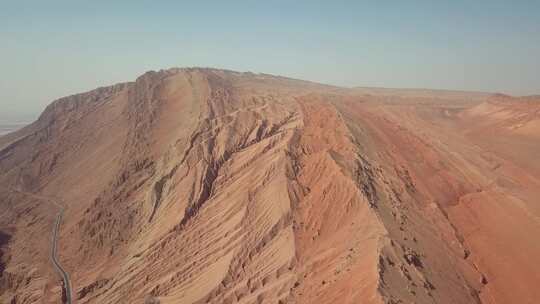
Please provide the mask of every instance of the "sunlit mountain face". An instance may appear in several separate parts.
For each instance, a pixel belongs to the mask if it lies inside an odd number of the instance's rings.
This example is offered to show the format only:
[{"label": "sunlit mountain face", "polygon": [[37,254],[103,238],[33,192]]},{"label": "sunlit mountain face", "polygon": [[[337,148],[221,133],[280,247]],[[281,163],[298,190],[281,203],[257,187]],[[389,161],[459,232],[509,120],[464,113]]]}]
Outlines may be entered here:
[{"label": "sunlit mountain face", "polygon": [[[452,303],[534,303],[540,296],[537,285],[540,268],[540,209],[537,203],[540,196],[540,100],[536,97],[517,98],[499,94],[454,91],[344,88],[270,75],[201,68],[177,68],[145,73],[133,82],[121,83],[53,101],[34,122],[17,131],[0,137],[0,302],[5,303]],[[7,123],[3,130],[22,127]]]}]

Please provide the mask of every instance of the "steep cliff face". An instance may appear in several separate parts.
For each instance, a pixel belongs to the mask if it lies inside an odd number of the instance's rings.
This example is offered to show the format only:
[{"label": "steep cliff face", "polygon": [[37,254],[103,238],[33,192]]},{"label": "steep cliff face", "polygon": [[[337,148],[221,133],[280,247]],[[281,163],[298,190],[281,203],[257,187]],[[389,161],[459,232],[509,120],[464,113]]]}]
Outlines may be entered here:
[{"label": "steep cliff face", "polygon": [[[17,303],[56,302],[59,296],[59,280],[48,264],[48,239],[57,205],[66,207],[59,243],[60,260],[71,276],[77,303],[494,303],[517,299],[526,304],[539,296],[533,286],[540,269],[528,267],[520,249],[540,257],[537,206],[539,175],[503,152],[491,151],[477,135],[483,126],[475,116],[484,114],[478,93],[469,99],[464,92],[437,97],[437,92],[423,92],[421,98],[393,91],[362,92],[261,74],[195,68],[149,72],[131,82],[61,99],[51,104],[34,124],[0,139],[2,206],[14,210],[0,216],[2,233],[10,236],[2,247],[3,273],[0,298]],[[35,269],[27,284],[13,284],[5,275],[23,278],[24,266]],[[502,230],[496,223],[502,221],[509,225],[518,220],[525,226]],[[34,243],[28,236],[39,232],[48,238]],[[530,155],[540,151],[538,143],[524,147]],[[499,259],[513,259],[518,267],[505,267]],[[493,168],[494,159],[505,163],[503,168]],[[502,270],[515,280],[507,283]],[[510,245],[501,249],[499,237]],[[512,295],[513,287],[520,288],[520,295]]]}]

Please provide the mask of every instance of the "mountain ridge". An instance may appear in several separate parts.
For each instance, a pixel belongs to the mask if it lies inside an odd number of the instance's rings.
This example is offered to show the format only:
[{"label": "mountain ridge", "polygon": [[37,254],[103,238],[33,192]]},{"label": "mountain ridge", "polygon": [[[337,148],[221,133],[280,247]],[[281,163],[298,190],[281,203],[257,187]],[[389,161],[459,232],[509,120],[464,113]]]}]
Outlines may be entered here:
[{"label": "mountain ridge", "polygon": [[[540,251],[533,243],[539,209],[533,204],[540,175],[532,157],[540,147],[526,144],[538,134],[534,121],[518,136],[514,129],[504,128],[484,105],[492,94],[458,92],[456,96],[428,90],[423,96],[395,95],[391,99],[358,91],[276,76],[202,68],[174,68],[146,73],[132,81],[62,98],[50,104],[35,123],[0,139],[0,184],[2,188],[60,198],[66,210],[59,241],[59,260],[70,274],[78,303],[276,303],[356,303],[360,301],[367,303],[490,303],[514,300],[526,303],[538,295],[531,285],[540,272],[515,250]],[[29,284],[1,284],[0,299],[17,303],[56,302],[59,295],[59,283],[46,259],[46,242],[30,248],[20,241],[39,230],[49,231],[55,214],[43,211],[39,200],[28,200],[12,190],[1,191],[4,215],[0,217],[0,231],[15,231],[7,252],[11,257],[1,277],[16,276]],[[523,148],[519,155],[484,137],[486,130],[497,132]],[[490,251],[514,260],[514,268],[502,267]],[[522,223],[521,227],[500,231],[494,223]],[[496,238],[512,244],[512,248],[501,247]],[[502,280],[503,272],[516,280]],[[519,111],[535,111],[525,106]],[[36,270],[26,276],[28,267]],[[529,231],[529,240],[521,230]]]}]

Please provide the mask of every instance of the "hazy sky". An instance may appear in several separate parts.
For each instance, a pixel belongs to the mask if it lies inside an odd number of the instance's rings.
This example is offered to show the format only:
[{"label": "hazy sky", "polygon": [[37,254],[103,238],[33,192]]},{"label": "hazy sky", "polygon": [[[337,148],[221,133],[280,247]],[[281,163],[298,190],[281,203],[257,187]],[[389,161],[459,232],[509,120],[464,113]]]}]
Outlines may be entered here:
[{"label": "hazy sky", "polygon": [[0,117],[35,116],[50,102],[59,97],[92,89],[96,87],[134,79],[145,71],[180,66],[205,66],[275,74],[345,86],[417,87],[493,91],[522,95],[540,93],[540,0],[520,1],[475,0],[451,1],[258,1],[47,1],[0,1]]}]

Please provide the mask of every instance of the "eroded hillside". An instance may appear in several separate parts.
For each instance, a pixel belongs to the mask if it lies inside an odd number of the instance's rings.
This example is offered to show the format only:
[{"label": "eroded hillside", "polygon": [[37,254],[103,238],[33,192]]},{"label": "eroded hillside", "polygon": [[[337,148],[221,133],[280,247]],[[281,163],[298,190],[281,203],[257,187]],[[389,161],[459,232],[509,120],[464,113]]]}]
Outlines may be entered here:
[{"label": "eroded hillside", "polygon": [[540,296],[535,286],[540,280],[540,206],[540,171],[533,155],[540,155],[537,100],[522,101],[506,97],[451,92],[343,89],[275,76],[208,69],[173,69],[146,73],[135,81],[60,99],[49,106],[35,123],[0,139],[0,181],[2,200],[0,222],[2,253],[0,299],[13,303],[57,303],[61,293],[60,280],[49,262],[50,233],[56,212],[62,205],[65,209],[59,240],[60,260],[71,276],[76,303],[534,303]]}]

